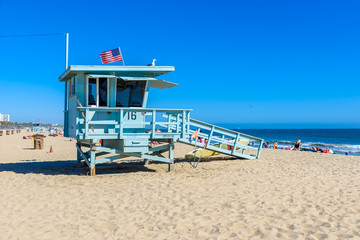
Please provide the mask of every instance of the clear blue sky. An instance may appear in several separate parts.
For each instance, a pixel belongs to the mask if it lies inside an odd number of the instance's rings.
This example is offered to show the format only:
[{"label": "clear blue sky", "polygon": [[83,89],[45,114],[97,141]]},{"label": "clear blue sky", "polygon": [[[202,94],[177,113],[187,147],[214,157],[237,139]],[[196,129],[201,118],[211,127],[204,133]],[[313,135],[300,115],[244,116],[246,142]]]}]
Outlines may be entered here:
[{"label": "clear blue sky", "polygon": [[[55,33],[70,32],[69,65],[101,65],[99,53],[120,46],[127,65],[146,65],[154,58],[158,59],[157,65],[175,66],[175,72],[168,75],[168,80],[179,83],[178,87],[166,90],[151,89],[148,107],[187,108],[193,109],[192,117],[200,120],[231,127],[250,128],[313,128],[360,127],[360,1],[157,1],[20,1],[0,0],[0,35]],[[40,120],[44,122],[63,123],[64,85],[57,80],[64,70],[64,36],[58,36],[18,38],[0,38],[0,113],[10,113],[12,121],[24,122]]]}]

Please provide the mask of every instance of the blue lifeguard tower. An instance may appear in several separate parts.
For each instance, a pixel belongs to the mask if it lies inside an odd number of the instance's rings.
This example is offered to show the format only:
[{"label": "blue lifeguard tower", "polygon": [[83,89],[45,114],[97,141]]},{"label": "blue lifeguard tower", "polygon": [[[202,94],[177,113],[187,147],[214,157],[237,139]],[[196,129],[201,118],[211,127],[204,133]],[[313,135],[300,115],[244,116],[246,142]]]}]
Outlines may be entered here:
[{"label": "blue lifeguard tower", "polygon": [[42,124],[39,120],[38,122],[34,122],[32,123],[32,127],[33,131],[40,131],[41,130],[41,126]]},{"label": "blue lifeguard tower", "polygon": [[[174,160],[173,152],[174,148],[174,142],[181,142],[187,144],[194,145],[199,137],[206,141],[197,142],[195,146],[211,151],[246,159],[254,159],[259,157],[263,140],[261,139],[189,118],[191,109],[151,109],[146,107],[150,88],[166,89],[177,86],[177,84],[159,79],[159,76],[175,71],[175,67],[169,66],[105,66],[83,65],[72,65],[59,77],[59,81],[65,82],[64,136],[77,139],[78,163],[83,159],[89,167],[92,177],[96,173],[95,168],[98,164],[112,161],[131,156],[141,158],[147,161],[158,161],[168,163],[169,171],[173,168]],[[148,142],[158,142],[162,144],[154,146]],[[164,152],[168,152],[168,157],[162,156]],[[196,131],[197,137],[192,137]],[[256,145],[250,146],[250,142]]]}]

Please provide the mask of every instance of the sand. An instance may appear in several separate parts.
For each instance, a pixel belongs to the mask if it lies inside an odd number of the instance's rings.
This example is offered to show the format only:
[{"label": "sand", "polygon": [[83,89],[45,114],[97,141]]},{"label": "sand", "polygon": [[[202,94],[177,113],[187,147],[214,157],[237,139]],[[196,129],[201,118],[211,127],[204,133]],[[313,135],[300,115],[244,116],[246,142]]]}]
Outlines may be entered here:
[{"label": "sand", "polygon": [[[193,169],[189,162],[181,160],[193,147],[176,144],[175,157],[179,159],[174,172],[168,173],[166,164],[151,164],[148,169],[134,169],[146,174],[86,177],[87,169],[76,169],[76,155],[75,142],[65,138],[46,137],[44,150],[33,150],[33,140],[22,140],[23,133],[0,137],[0,239],[177,239],[351,239],[359,239],[360,221],[360,157],[280,150],[264,149],[259,160],[217,160],[200,162],[198,168]],[[49,153],[50,146],[53,146],[54,153]]]}]

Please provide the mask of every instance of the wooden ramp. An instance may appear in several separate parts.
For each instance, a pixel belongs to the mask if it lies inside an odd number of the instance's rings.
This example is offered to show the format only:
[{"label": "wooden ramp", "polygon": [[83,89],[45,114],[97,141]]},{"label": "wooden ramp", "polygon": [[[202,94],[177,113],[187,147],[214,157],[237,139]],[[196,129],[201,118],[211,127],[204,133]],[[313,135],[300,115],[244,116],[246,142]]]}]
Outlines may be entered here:
[{"label": "wooden ramp", "polygon": [[[193,119],[189,119],[188,124],[188,134],[184,137],[180,137],[177,141],[203,149],[194,154],[196,158],[198,155],[207,156],[216,155],[216,153],[220,153],[244,159],[254,159],[259,158],[263,141],[263,139],[258,138],[231,130],[203,122]],[[170,121],[182,122],[182,119],[171,115],[167,115]],[[193,136],[196,130],[197,132],[197,137]],[[175,127],[173,130],[176,131]]]}]

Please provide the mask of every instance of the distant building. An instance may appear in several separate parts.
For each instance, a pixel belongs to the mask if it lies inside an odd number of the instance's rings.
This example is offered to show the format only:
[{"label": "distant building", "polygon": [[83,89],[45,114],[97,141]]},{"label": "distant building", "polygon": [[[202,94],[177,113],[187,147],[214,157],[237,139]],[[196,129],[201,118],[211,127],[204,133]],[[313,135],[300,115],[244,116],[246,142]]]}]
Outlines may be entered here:
[{"label": "distant building", "polygon": [[1,114],[0,112],[0,121],[9,122],[10,122],[10,115],[8,114]]}]

